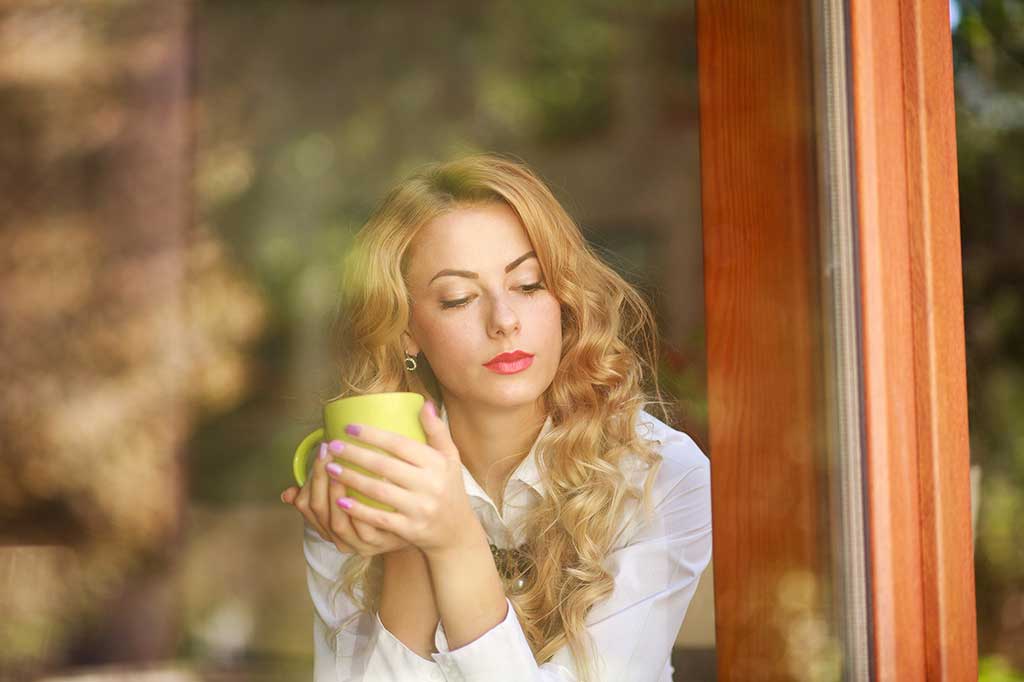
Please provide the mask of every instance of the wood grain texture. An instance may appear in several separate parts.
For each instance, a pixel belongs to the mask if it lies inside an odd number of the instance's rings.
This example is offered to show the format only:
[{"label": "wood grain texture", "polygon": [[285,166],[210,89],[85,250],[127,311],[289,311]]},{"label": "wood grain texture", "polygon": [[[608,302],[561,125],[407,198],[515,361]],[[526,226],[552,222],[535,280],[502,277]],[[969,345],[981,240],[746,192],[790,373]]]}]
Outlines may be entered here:
[{"label": "wood grain texture", "polygon": [[[697,7],[709,406],[715,536],[716,634],[719,677],[725,681],[798,678],[800,660],[787,635],[797,623],[785,609],[785,591],[794,576],[824,581],[828,547],[817,445],[819,441],[818,277],[810,49],[804,2],[707,2]],[[877,680],[977,680],[965,364],[951,50],[947,4],[942,0],[849,1],[861,328],[874,675]]]},{"label": "wood grain texture", "polygon": [[[917,525],[918,481],[913,402],[906,399],[913,384],[911,308],[909,286],[909,244],[904,227],[907,223],[904,126],[902,116],[902,85],[900,55],[899,9],[897,3],[851,3],[852,75],[854,98],[855,156],[861,261],[862,333],[868,501],[876,677],[880,680],[924,680],[923,649],[923,621],[920,536]],[[866,58],[874,53],[890,55],[886,69],[879,69]]]},{"label": "wood grain texture", "polygon": [[940,0],[899,0],[884,3],[850,0],[856,167],[862,275],[862,300],[870,534],[873,562],[875,672],[878,680],[977,680],[977,654],[970,513],[969,456],[951,45],[947,3]]},{"label": "wood grain texture", "polygon": [[824,565],[821,554],[822,501],[820,497],[819,390],[817,249],[810,56],[804,2],[790,0],[775,2],[702,2],[697,6],[705,284],[714,533],[717,666],[720,680],[793,680],[806,663],[808,649],[793,642],[799,624],[821,617],[816,599],[801,601],[793,595],[814,594]]}]

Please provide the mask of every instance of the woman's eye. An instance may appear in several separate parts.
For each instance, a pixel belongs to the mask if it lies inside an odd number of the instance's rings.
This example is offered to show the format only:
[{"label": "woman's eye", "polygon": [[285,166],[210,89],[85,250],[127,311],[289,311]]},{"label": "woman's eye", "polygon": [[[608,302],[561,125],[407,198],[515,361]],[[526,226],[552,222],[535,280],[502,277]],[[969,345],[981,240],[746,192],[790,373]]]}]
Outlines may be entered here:
[{"label": "woman's eye", "polygon": [[[472,299],[472,297],[465,298],[451,301],[441,301],[441,305],[442,309],[454,309],[466,306]],[[529,284],[521,286],[520,288],[526,295],[533,295],[537,291],[545,288],[542,282],[536,282],[538,283]]]},{"label": "woman's eye", "polygon": [[470,300],[470,298],[465,298],[454,301],[441,301],[441,305],[442,309],[446,309],[457,308],[465,306]]}]

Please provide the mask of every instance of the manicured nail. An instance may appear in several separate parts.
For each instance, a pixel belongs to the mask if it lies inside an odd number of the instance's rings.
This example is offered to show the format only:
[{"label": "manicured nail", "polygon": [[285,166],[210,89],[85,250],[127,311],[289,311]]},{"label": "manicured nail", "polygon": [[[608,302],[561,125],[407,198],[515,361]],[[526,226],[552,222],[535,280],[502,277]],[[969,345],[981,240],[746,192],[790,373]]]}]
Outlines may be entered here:
[{"label": "manicured nail", "polygon": [[352,506],[352,501],[348,498],[342,497],[337,500],[337,504],[341,507],[345,509],[350,509]]},{"label": "manicured nail", "polygon": [[326,465],[325,467],[328,472],[335,475],[340,475],[342,471],[342,467],[336,463],[332,462]]},{"label": "manicured nail", "polygon": [[286,502],[285,494],[283,491],[280,496],[280,498],[282,502]]},{"label": "manicured nail", "polygon": [[345,429],[348,434],[355,436],[359,435],[361,428],[358,424],[348,424]]},{"label": "manicured nail", "polygon": [[344,445],[342,441],[338,440],[332,440],[328,446],[331,451],[335,453],[340,453],[344,449]]},{"label": "manicured nail", "polygon": [[431,415],[436,418],[437,416],[436,408],[434,403],[432,400],[428,400],[427,403],[428,409]]},{"label": "manicured nail", "polygon": [[319,455],[318,457],[320,461],[324,461],[329,457],[328,452],[328,448],[327,443],[321,443],[319,451]]}]

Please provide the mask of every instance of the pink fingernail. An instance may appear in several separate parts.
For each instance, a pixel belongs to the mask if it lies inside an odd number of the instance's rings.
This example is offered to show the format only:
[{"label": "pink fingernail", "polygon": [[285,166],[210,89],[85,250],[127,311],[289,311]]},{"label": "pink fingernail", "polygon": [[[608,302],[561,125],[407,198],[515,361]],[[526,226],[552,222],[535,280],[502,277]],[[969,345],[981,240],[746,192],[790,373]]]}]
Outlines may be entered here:
[{"label": "pink fingernail", "polygon": [[432,400],[427,400],[428,409],[433,417],[437,417],[436,407],[435,406]]},{"label": "pink fingernail", "polygon": [[341,507],[345,509],[350,509],[352,506],[352,501],[348,498],[343,497],[337,500],[337,504]]},{"label": "pink fingernail", "polygon": [[361,428],[358,424],[348,424],[345,429],[348,434],[355,436],[359,435]]},{"label": "pink fingernail", "polygon": [[329,457],[328,452],[328,447],[326,443],[321,443],[319,451],[319,455],[318,457],[320,461],[324,461]]},{"label": "pink fingernail", "polygon": [[332,440],[328,446],[330,450],[336,453],[340,453],[344,449],[344,445],[342,441],[338,440]]},{"label": "pink fingernail", "polygon": [[332,462],[326,465],[325,467],[328,472],[335,475],[340,475],[342,471],[342,467],[336,463]]}]

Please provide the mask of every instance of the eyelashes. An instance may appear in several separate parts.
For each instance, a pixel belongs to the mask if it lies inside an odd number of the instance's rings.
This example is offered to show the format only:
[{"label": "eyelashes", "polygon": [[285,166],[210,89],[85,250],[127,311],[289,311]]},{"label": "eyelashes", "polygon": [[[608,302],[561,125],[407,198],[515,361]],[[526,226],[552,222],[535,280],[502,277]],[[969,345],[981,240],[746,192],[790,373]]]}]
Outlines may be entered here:
[{"label": "eyelashes", "polygon": [[[472,299],[472,297],[465,298],[452,301],[441,301],[441,308],[446,310],[449,309],[455,309],[465,307]],[[542,282],[537,282],[537,283],[525,285],[519,287],[526,295],[531,296],[536,293],[536,292],[545,288]]]}]

